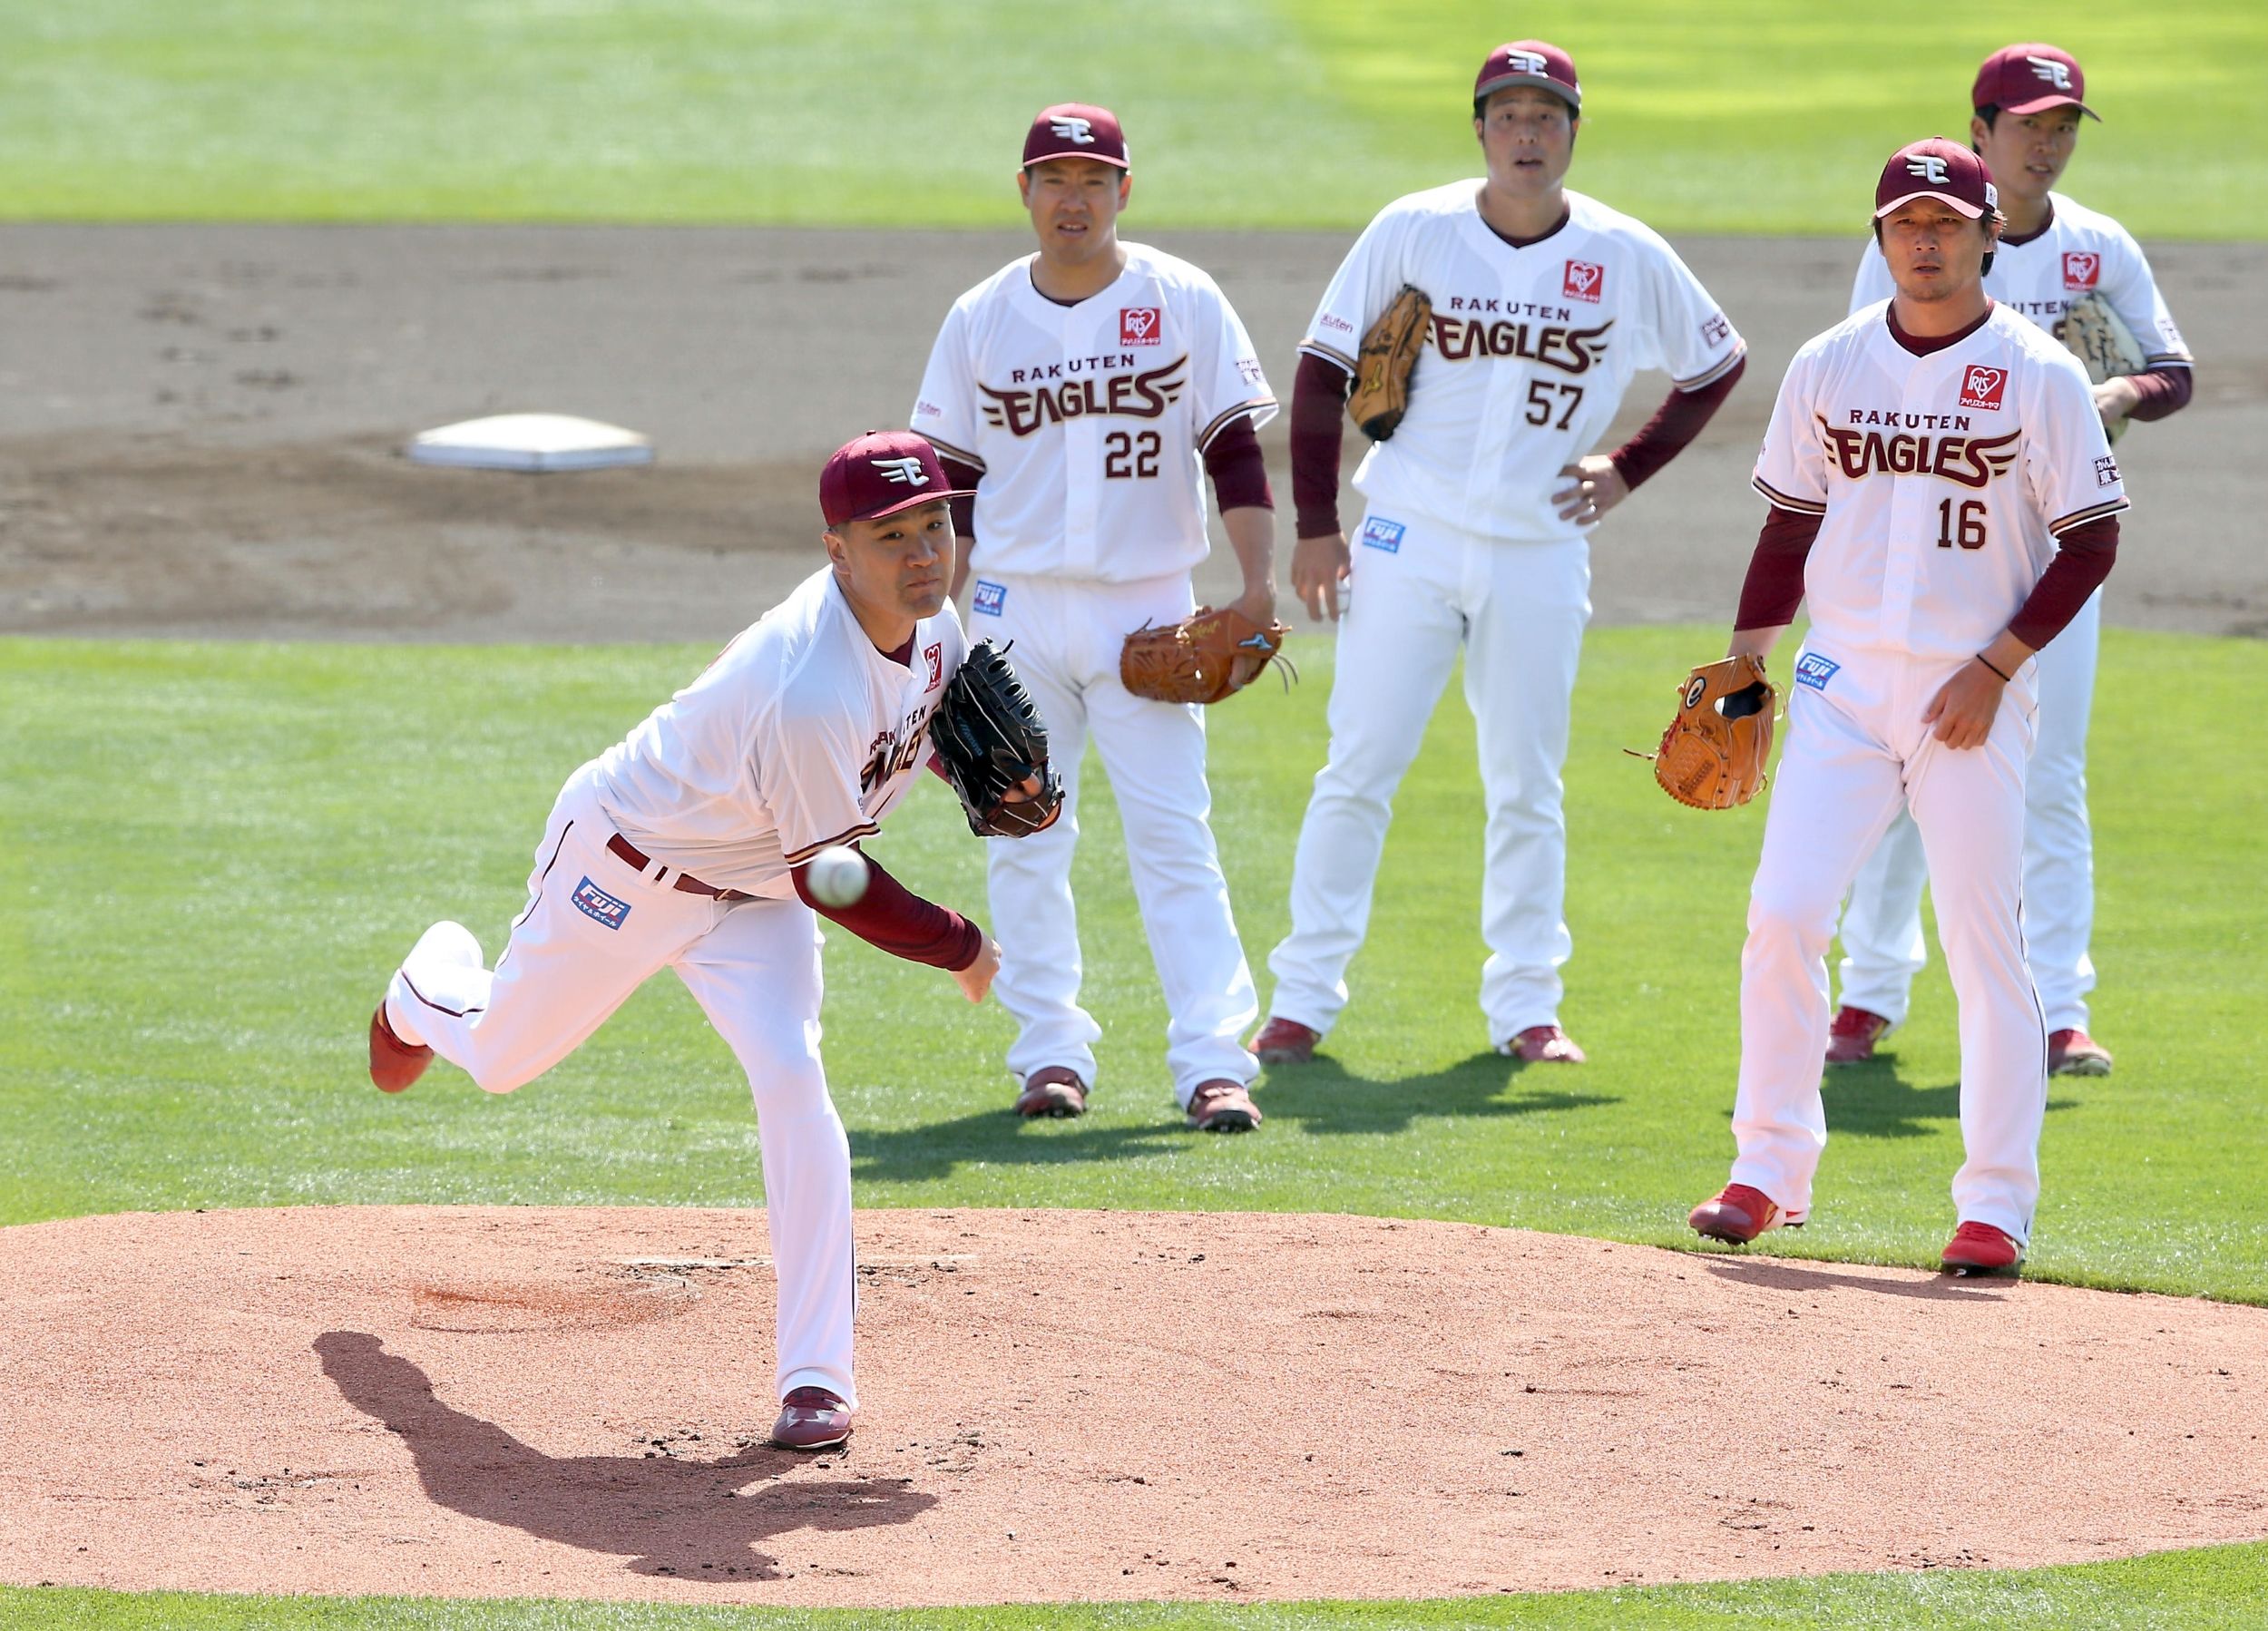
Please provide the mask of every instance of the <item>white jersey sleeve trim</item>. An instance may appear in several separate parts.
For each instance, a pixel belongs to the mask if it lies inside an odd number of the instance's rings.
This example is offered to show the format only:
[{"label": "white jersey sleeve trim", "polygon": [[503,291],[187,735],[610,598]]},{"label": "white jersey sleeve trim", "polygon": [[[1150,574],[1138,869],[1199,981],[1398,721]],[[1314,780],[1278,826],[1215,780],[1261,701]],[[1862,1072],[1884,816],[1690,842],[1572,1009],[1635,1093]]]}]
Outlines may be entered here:
[{"label": "white jersey sleeve trim", "polygon": [[1676,381],[1677,389],[1685,394],[1703,389],[1721,377],[1745,356],[1747,347],[1743,339],[1726,356],[1702,374],[1688,380]]},{"label": "white jersey sleeve trim", "polygon": [[1237,418],[1273,413],[1277,405],[1273,397],[1262,397],[1234,405],[1215,417],[1197,436],[1197,446],[1201,454],[1219,433]]},{"label": "white jersey sleeve trim", "polygon": [[973,452],[964,450],[934,436],[925,437],[943,457],[951,458],[982,472],[987,468],[984,461]]},{"label": "white jersey sleeve trim", "polygon": [[829,846],[847,844],[878,834],[878,826],[871,823],[860,823],[838,835],[791,852],[784,852],[783,857],[790,867],[801,864]]},{"label": "white jersey sleeve trim", "polygon": [[1770,485],[1759,476],[1752,478],[1752,485],[1774,507],[1803,514],[1823,515],[1827,513],[1824,503],[1814,503],[1796,498],[1780,492]]},{"label": "white jersey sleeve trim", "polygon": [[2048,529],[2051,535],[2060,536],[2067,532],[2096,520],[2127,510],[2132,506],[2130,501],[2124,496],[2083,509],[2050,522]]},{"label": "white jersey sleeve trim", "polygon": [[1356,359],[1341,353],[1319,341],[1309,340],[1302,343],[1298,348],[1300,352],[1315,356],[1338,366],[1351,376],[1359,370]]}]

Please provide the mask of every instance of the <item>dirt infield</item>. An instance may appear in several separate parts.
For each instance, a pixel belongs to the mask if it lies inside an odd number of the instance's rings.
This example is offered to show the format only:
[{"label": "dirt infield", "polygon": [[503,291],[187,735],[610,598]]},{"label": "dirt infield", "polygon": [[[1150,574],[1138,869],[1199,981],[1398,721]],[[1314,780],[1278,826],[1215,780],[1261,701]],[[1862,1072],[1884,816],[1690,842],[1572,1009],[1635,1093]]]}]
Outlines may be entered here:
[{"label": "dirt infield", "polygon": [[[824,453],[860,428],[903,423],[938,322],[954,295],[1029,246],[1025,234],[606,228],[96,227],[0,226],[0,632],[477,640],[720,640],[736,631],[816,564],[816,468]],[[2114,622],[2224,633],[2268,633],[2268,558],[2253,546],[2268,486],[2255,449],[2268,443],[2268,337],[2251,294],[2268,280],[2268,245],[2151,245],[2161,282],[2200,359],[2198,401],[2171,423],[2139,427],[2119,448],[2137,504],[2107,606]],[[1594,553],[1598,620],[1721,620],[1731,610],[1762,508],[1746,478],[1779,376],[1794,347],[1843,313],[1856,239],[1680,241],[1753,346],[1749,376],[1696,445],[1601,529]],[[661,461],[650,470],[534,478],[416,469],[396,451],[418,429],[514,408],[576,412],[654,435]],[[1287,389],[1296,339],[1348,234],[1154,234],[1215,273],[1245,316],[1279,389]],[[1650,413],[1667,382],[1642,375],[1615,435]],[[1264,433],[1280,502],[1289,505],[1282,418]],[[1201,581],[1209,594],[1226,585],[1222,552]]]},{"label": "dirt infield", "polygon": [[945,1211],[861,1214],[861,1423],[847,1451],[803,1459],[767,1449],[772,1288],[761,1213],[655,1209],[307,1208],[90,1218],[0,1229],[0,1579],[133,1589],[570,1597],[884,1607],[1013,1601],[1416,1597],[1862,1569],[2045,1564],[2258,1537],[2268,1519],[2264,1309],[1867,1268],[1692,1255],[1461,1225],[1342,1217]]}]

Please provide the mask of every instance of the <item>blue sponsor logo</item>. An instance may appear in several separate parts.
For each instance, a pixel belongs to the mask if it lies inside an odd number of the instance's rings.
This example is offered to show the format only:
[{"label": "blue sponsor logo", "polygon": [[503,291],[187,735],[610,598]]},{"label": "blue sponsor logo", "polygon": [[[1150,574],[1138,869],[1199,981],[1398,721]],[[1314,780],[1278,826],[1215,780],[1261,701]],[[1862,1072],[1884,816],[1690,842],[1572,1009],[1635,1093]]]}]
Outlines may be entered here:
[{"label": "blue sponsor logo", "polygon": [[978,581],[972,603],[972,613],[999,616],[1002,614],[1006,591],[1005,586],[986,581]]},{"label": "blue sponsor logo", "polygon": [[1365,520],[1360,537],[1361,544],[1390,552],[1399,552],[1406,529],[1404,523],[1374,516]]},{"label": "blue sponsor logo", "polygon": [[1805,652],[1797,661],[1794,671],[1795,683],[1823,692],[1835,673],[1839,671],[1840,664],[1816,653]]},{"label": "blue sponsor logo", "polygon": [[572,895],[572,903],[583,913],[610,930],[619,930],[631,910],[629,903],[606,893],[586,876],[581,882]]}]

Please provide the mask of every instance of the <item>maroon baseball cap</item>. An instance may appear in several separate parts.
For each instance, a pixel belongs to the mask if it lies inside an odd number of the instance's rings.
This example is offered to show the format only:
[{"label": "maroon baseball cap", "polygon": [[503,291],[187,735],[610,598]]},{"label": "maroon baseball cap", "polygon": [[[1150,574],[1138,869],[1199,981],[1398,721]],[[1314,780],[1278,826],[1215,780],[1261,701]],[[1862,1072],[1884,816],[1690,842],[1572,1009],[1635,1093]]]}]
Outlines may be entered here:
[{"label": "maroon baseball cap", "polygon": [[1049,106],[1035,117],[1023,147],[1022,164],[1027,167],[1054,158],[1087,158],[1130,171],[1129,150],[1119,120],[1110,111],[1096,105],[1070,103]]},{"label": "maroon baseball cap", "polygon": [[1542,41],[1526,40],[1503,44],[1490,53],[1476,79],[1472,98],[1478,103],[1496,91],[1524,85],[1539,87],[1555,93],[1569,103],[1571,112],[1580,113],[1581,90],[1571,57],[1560,48]]},{"label": "maroon baseball cap", "polygon": [[907,431],[869,431],[838,449],[825,464],[819,485],[821,509],[830,529],[854,519],[875,520],[917,505],[971,493],[953,489],[934,447],[924,437]]},{"label": "maroon baseball cap", "polygon": [[1968,147],[1940,136],[1907,144],[1891,157],[1878,182],[1874,216],[1878,220],[1915,198],[1927,196],[1941,200],[1973,220],[1997,210],[1997,189],[1982,159]]},{"label": "maroon baseball cap", "polygon": [[2084,75],[2073,55],[2049,44],[2009,44],[1988,57],[1980,67],[1972,89],[1971,107],[1996,107],[2002,112],[2020,116],[2060,106],[2073,106],[2099,122],[2099,116],[2084,103]]}]

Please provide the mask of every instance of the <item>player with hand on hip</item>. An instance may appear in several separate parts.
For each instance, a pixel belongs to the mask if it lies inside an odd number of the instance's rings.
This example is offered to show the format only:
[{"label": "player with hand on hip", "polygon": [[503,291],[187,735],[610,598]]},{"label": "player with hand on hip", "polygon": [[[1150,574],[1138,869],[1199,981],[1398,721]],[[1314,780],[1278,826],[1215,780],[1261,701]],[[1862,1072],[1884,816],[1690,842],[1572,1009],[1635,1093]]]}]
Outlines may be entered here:
[{"label": "player with hand on hip", "polygon": [[[2191,357],[2136,241],[2115,220],[2053,190],[2074,152],[2083,115],[2093,118],[2078,62],[2055,45],[2021,43],[1987,57],[1972,87],[1971,143],[1995,178],[2006,226],[1984,286],[1997,304],[2056,334],[2072,305],[2091,296],[2105,299],[2136,337],[2146,361],[2144,373],[2106,380],[2093,388],[2099,413],[2114,435],[2127,419],[2158,420],[2182,407],[2191,397]],[[2084,761],[2100,635],[2101,599],[2096,595],[2038,659],[2039,727],[2028,781],[2024,877],[2026,942],[2050,1030],[2050,1074],[2107,1075],[2112,1056],[2090,1036],[2087,995],[2097,982],[2090,953],[2094,890]],[[1859,874],[1842,920],[1841,1000],[1824,1056],[1831,1066],[1861,1062],[1906,1018],[1912,980],[1927,960],[1919,905],[1927,874],[1914,822],[1901,812]],[[1886,261],[1871,243],[1862,255],[1851,302],[1854,312],[1893,292]]]},{"label": "player with hand on hip", "polygon": [[953,552],[949,482],[933,447],[907,433],[868,433],[832,455],[819,483],[828,563],[732,642],[699,678],[563,785],[536,852],[528,900],[493,972],[471,932],[453,921],[429,927],[395,973],[369,1029],[370,1075],[387,1092],[406,1089],[438,1052],[494,1094],[512,1091],[567,1057],[653,973],[673,969],[742,1064],[755,1097],[777,1294],[777,1443],[811,1450],[843,1441],[857,1402],[852,1345],[855,1281],[848,1145],[820,1064],[821,939],[815,911],[895,955],[946,970],[969,1001],[982,1001],[999,965],[999,950],[973,922],[914,895],[868,859],[865,893],[850,906],[822,905],[806,874],[815,856],[875,834],[927,756],[926,724],[963,656],[963,633],[947,596]]},{"label": "player with hand on hip", "polygon": [[[1327,763],[1316,777],[1294,862],[1290,933],[1269,957],[1277,984],[1255,1050],[1264,1064],[1304,1063],[1349,1001],[1344,972],[1364,938],[1393,799],[1462,645],[1465,697],[1475,718],[1486,815],[1481,923],[1489,950],[1480,995],[1492,1045],[1522,1060],[1577,1062],[1584,1056],[1560,1027],[1561,969],[1572,947],[1563,912],[1566,838],[1560,779],[1582,632],[1589,616],[1589,534],[1599,520],[1688,443],[1729,393],[1744,367],[1744,341],[1667,243],[1639,222],[1564,186],[1579,128],[1583,92],[1566,52],[1525,40],[1490,52],[1474,85],[1471,115],[1486,175],[1398,199],[1374,219],[1338,269],[1303,340],[1291,419],[1292,471],[1299,528],[1291,577],[1312,618],[1339,620]],[[1431,325],[1399,425],[1371,449],[1354,477],[1367,511],[1352,552],[1337,518],[1341,425],[1363,337],[1408,285],[1431,298]],[[1667,369],[1676,386],[1649,424],[1613,453],[1593,453],[1639,368]]]},{"label": "player with hand on hip", "polygon": [[974,581],[966,603],[972,630],[1006,643],[1045,724],[1064,788],[1064,817],[1046,835],[990,845],[988,889],[1003,956],[996,992],[1021,1027],[1007,1058],[1025,1117],[1080,1115],[1096,1081],[1097,1024],[1079,1002],[1082,964],[1070,882],[1081,750],[1091,733],[1117,796],[1137,896],[1168,1012],[1167,1064],[1189,1125],[1206,1131],[1248,1131],[1261,1119],[1247,1093],[1257,1066],[1239,1040],[1257,1005],[1211,834],[1202,711],[1132,695],[1120,681],[1120,651],[1129,632],[1183,620],[1195,606],[1190,571],[1207,553],[1203,482],[1208,473],[1245,586],[1236,607],[1263,628],[1273,621],[1274,508],[1256,429],[1276,412],[1263,370],[1241,322],[1214,281],[1196,266],[1116,234],[1131,187],[1129,150],[1117,117],[1103,108],[1067,103],[1043,110],[1029,128],[1017,184],[1040,246],[959,297],[945,317],[919,390],[912,426],[938,444],[957,485],[976,489],[958,517]]},{"label": "player with hand on hip", "polygon": [[2086,370],[2043,329],[1986,296],[1985,276],[2000,223],[1987,167],[1967,147],[1933,138],[1894,153],[1878,181],[1873,226],[1896,292],[1804,345],[1788,366],[1759,457],[1754,481],[1771,504],[1745,584],[1729,653],[1765,658],[1806,599],[1813,620],[1790,687],[1789,725],[1752,891],[1741,972],[1742,1052],[1733,1127],[1738,1148],[1728,1187],[1689,1216],[1698,1234],[1739,1244],[1807,1217],[1826,1131],[1819,1066],[1829,1026],[1824,958],[1838,902],[1902,802],[1915,818],[1937,887],[1941,936],[1960,1011],[1962,1165],[1952,1182],[1958,1229],[1941,1255],[1947,1267],[1977,1272],[2014,1269],[2028,1239],[2038,1193],[2038,1146],[2046,1101],[2048,1029],[2027,963],[2021,908],[2026,779],[2034,728],[2037,654],[2068,624],[2111,569],[2126,497]]}]

